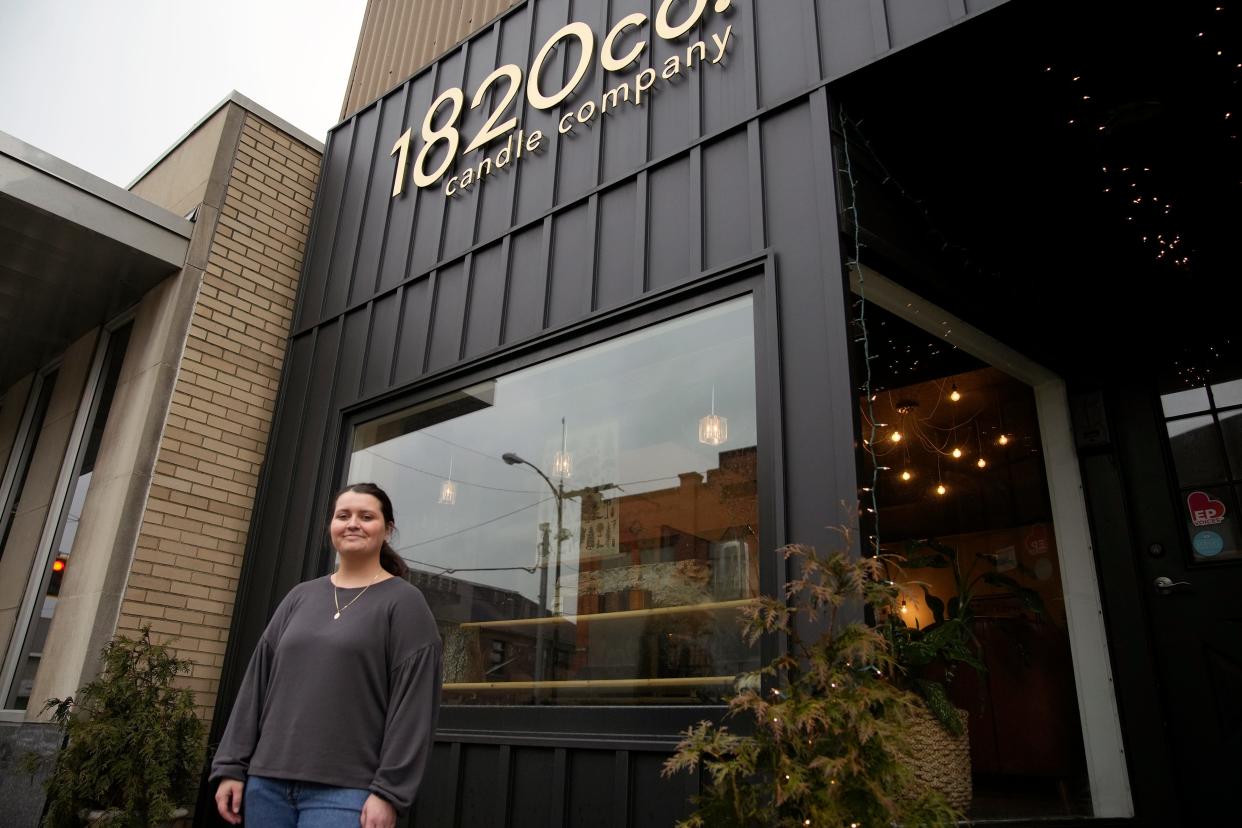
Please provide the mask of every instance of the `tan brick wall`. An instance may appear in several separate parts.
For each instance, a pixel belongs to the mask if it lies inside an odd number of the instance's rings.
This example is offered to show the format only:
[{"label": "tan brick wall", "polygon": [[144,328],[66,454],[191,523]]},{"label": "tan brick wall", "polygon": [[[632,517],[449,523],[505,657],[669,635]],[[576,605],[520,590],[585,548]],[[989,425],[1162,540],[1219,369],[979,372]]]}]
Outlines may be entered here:
[{"label": "tan brick wall", "polygon": [[117,632],[132,635],[146,622],[163,638],[175,636],[177,650],[197,663],[184,683],[195,690],[201,715],[210,726],[260,469],[268,437],[320,165],[320,154],[247,112],[207,262],[158,455],[146,511],[119,620]]}]

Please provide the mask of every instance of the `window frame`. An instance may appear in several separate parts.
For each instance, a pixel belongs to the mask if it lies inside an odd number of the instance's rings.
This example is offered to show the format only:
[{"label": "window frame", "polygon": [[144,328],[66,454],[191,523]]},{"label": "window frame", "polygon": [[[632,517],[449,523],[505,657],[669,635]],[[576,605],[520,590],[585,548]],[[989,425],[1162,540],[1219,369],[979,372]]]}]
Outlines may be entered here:
[{"label": "window frame", "polygon": [[[731,299],[750,295],[755,349],[755,403],[758,455],[758,478],[769,483],[759,487],[759,592],[771,596],[785,579],[784,564],[773,552],[786,542],[782,461],[780,376],[774,265],[766,256],[616,310],[592,316],[575,325],[541,334],[483,355],[477,360],[427,375],[398,390],[342,409],[337,426],[337,450],[331,468],[331,490],[323,494],[322,509],[327,512],[331,495],[346,484],[354,430],[360,424],[480,383],[564,356],[602,342],[657,325]],[[724,717],[725,705],[445,705],[441,709],[438,734],[454,741],[506,744],[563,744],[566,734],[581,734],[584,747],[665,750],[676,744],[682,730],[698,721]],[[334,554],[325,537],[320,543],[312,578],[330,573]],[[784,644],[774,635],[760,641],[759,662],[768,663]]]}]

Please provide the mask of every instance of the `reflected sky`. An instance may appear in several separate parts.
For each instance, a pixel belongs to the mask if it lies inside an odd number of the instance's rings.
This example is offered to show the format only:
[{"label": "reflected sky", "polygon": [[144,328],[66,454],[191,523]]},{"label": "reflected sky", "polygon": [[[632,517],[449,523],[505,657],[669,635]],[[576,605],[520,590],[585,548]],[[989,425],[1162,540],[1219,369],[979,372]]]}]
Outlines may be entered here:
[{"label": "reflected sky", "polygon": [[[556,498],[547,483],[527,465],[505,465],[500,455],[511,451],[541,468],[557,484],[552,461],[563,440],[573,460],[572,475],[562,480],[565,491],[612,484],[605,499],[677,487],[679,474],[716,469],[720,452],[756,446],[753,322],[750,297],[742,297],[501,377],[495,382],[494,405],[353,452],[348,481],[375,481],[393,497],[399,533],[394,544],[414,568],[436,573],[451,569],[455,578],[518,592],[536,600],[539,576],[533,569],[541,536],[540,523],[549,523],[550,544],[555,545]],[[579,506],[577,498],[565,498],[562,522],[568,534],[561,547],[562,593],[565,608],[576,606]],[[698,442],[698,420],[711,412],[714,391],[716,413],[728,419],[728,441],[719,447]],[[456,503],[443,506],[436,501],[451,469],[456,488]]]}]

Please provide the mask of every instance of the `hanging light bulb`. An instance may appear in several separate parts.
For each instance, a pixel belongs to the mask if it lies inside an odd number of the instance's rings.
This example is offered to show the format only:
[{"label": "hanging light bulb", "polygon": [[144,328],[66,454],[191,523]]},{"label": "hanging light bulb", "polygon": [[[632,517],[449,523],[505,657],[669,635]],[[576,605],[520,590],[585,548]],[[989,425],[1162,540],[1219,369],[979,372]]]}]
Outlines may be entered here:
[{"label": "hanging light bulb", "polygon": [[562,417],[562,445],[560,450],[555,452],[552,466],[553,474],[558,477],[565,478],[572,476],[572,457],[566,449],[566,440],[565,419]]},{"label": "hanging light bulb", "polygon": [[901,474],[901,478],[903,481],[907,481],[911,480],[913,476],[909,470],[904,470]]},{"label": "hanging light bulb", "polygon": [[936,494],[942,496],[947,493],[947,489],[942,482],[936,488]]},{"label": "hanging light bulb", "polygon": [[715,390],[713,385],[712,394],[711,413],[699,420],[698,438],[701,443],[713,446],[719,446],[727,440],[727,418],[717,415],[714,410]]},{"label": "hanging light bulb", "polygon": [[903,595],[900,606],[900,611],[903,615],[908,613],[909,609],[906,600]]},{"label": "hanging light bulb", "polygon": [[962,395],[960,393],[957,388],[956,384],[954,383],[949,397],[951,401],[956,402],[960,401]]},{"label": "hanging light bulb", "polygon": [[985,458],[980,457],[977,462],[977,467],[981,469],[985,468],[987,466],[987,462]]},{"label": "hanging light bulb", "polygon": [[454,505],[456,501],[456,485],[452,479],[452,456],[450,456],[450,464],[448,477],[441,483],[438,501],[439,505]]},{"label": "hanging light bulb", "polygon": [[962,456],[962,452],[960,448],[956,447],[952,450],[951,455],[956,459],[960,459]]},{"label": "hanging light bulb", "polygon": [[1004,434],[1001,434],[998,440],[998,444],[1003,446],[1008,444],[1009,440],[1008,436]]},{"label": "hanging light bulb", "polygon": [[900,431],[894,430],[890,436],[890,441],[894,443],[900,442],[904,438]]}]

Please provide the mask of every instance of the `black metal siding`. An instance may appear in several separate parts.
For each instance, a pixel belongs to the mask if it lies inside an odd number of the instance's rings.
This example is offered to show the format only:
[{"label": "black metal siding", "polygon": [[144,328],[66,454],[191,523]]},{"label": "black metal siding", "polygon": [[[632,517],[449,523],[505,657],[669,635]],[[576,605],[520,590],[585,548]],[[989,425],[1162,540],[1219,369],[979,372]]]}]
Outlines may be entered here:
[{"label": "black metal siding", "polygon": [[[651,0],[542,0],[523,5],[331,132],[293,332],[244,571],[214,729],[221,730],[250,653],[276,603],[297,581],[321,573],[328,560],[321,522],[344,455],[343,432],[349,412],[473,367],[479,358],[504,361],[533,341],[546,354],[562,347],[548,335],[601,318],[647,297],[688,293],[682,289],[742,262],[755,285],[757,338],[759,382],[766,545],[792,540],[828,545],[828,526],[843,519],[839,504],[855,500],[851,387],[827,81],[997,3],[950,0],[737,0],[724,20],[708,11],[708,32],[732,25],[735,37],[721,65],[702,64],[649,100],[559,137],[557,117],[623,79],[590,70],[578,93],[552,112],[533,111],[518,97],[519,128],[544,131],[544,148],[453,199],[438,186],[392,198],[393,143],[406,126],[418,133],[422,115],[439,91],[461,83],[467,96],[463,135],[470,136],[490,107],[468,110],[475,83],[501,62],[526,66],[549,34],[572,19],[586,21],[597,31],[633,10],[652,11]],[[679,727],[711,710],[628,711],[615,709],[478,711],[448,708],[416,820],[419,825],[667,825],[683,814],[697,778],[661,780],[658,772]],[[658,65],[675,47],[649,36],[643,65]],[[545,74],[561,78],[566,54],[576,60],[574,47],[559,49]],[[780,574],[772,566],[762,573],[763,589],[776,590]],[[454,174],[472,159],[457,158]]]}]

